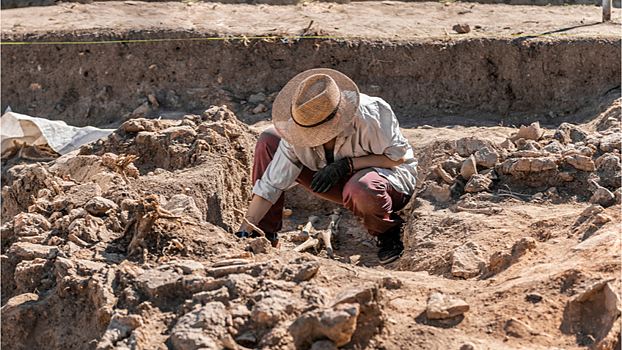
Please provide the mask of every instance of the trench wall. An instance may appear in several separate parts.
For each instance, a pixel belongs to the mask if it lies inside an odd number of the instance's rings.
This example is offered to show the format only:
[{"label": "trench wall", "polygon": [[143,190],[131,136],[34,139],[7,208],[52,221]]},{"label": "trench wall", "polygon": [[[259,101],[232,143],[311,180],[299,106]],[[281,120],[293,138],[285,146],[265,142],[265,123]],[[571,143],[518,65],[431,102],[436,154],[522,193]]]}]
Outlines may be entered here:
[{"label": "trench wall", "polygon": [[[552,116],[558,119],[571,115],[612,89],[619,88],[621,72],[621,38],[542,38],[399,39],[387,40],[352,39],[348,40],[318,39],[288,40],[202,40],[103,44],[1,45],[2,69],[1,110],[10,105],[14,111],[54,119],[62,119],[73,125],[109,125],[145,102],[149,94],[156,96],[164,108],[191,111],[205,108],[214,103],[244,100],[256,92],[277,93],[291,77],[304,70],[317,67],[334,68],[350,76],[364,93],[381,97],[388,101],[401,119],[424,118],[439,114],[468,115],[495,119],[514,114]],[[11,38],[16,41],[77,41],[189,37],[190,33],[142,33],[129,33],[123,37],[74,33],[54,36]]]}]

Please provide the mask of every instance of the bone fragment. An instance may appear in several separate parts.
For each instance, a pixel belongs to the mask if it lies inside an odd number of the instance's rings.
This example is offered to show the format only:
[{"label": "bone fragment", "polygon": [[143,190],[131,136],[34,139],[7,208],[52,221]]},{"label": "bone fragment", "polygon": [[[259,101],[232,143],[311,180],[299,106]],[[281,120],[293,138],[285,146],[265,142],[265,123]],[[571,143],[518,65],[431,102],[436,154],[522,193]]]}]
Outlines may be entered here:
[{"label": "bone fragment", "polygon": [[245,252],[238,254],[230,255],[223,259],[223,260],[236,259],[251,259],[253,258],[253,254],[250,252]]},{"label": "bone fragment", "polygon": [[309,233],[314,224],[319,221],[319,217],[313,215],[309,217],[309,221],[307,223],[303,228],[301,234],[307,236],[309,236]]},{"label": "bone fragment", "polygon": [[233,210],[237,213],[242,215],[242,218],[245,224],[250,227],[254,230],[258,232],[262,237],[265,237],[265,232],[255,225],[246,219],[245,214],[245,213],[240,210],[236,208],[233,208]]},{"label": "bone fragment", "polygon": [[459,206],[455,206],[455,209],[458,211],[470,212],[474,213],[487,214],[496,214],[500,212],[501,212],[501,208],[466,208]]},{"label": "bone fragment", "polygon": [[283,209],[283,216],[289,216],[294,212],[291,209]]},{"label": "bone fragment", "polygon": [[332,237],[337,234],[338,226],[340,219],[341,211],[338,207],[337,209],[333,210],[333,214],[331,216],[331,221],[328,230],[321,233],[328,254],[331,259],[335,259],[334,258],[333,250],[331,242]]},{"label": "bone fragment", "polygon": [[227,260],[222,260],[214,263],[211,267],[220,267],[225,266],[240,265],[249,264],[253,262],[252,260],[244,259],[225,259]]},{"label": "bone fragment", "polygon": [[455,182],[455,180],[439,165],[438,165],[433,168],[433,171],[445,181],[449,183],[450,184],[454,184]]},{"label": "bone fragment", "polygon": [[254,268],[259,266],[268,265],[279,260],[275,259],[271,260],[255,263],[250,264],[229,266],[219,267],[206,270],[206,273],[214,277],[219,277],[231,274],[245,273]]},{"label": "bone fragment", "polygon": [[307,249],[313,247],[317,247],[315,246],[319,245],[319,240],[315,238],[311,238],[306,241],[295,248],[294,247],[294,251],[299,252],[301,252]]}]

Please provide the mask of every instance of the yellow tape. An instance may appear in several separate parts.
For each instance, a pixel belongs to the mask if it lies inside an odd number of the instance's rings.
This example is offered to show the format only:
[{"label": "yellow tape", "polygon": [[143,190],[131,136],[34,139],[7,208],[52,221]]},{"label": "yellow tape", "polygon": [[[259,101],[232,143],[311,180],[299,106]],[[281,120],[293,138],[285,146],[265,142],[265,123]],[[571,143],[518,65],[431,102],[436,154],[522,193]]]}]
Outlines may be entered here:
[{"label": "yellow tape", "polygon": [[546,33],[544,34],[510,34],[488,35],[457,35],[453,36],[449,35],[416,35],[402,36],[398,35],[392,36],[280,36],[232,37],[181,38],[140,39],[76,42],[1,42],[0,45],[67,45],[90,44],[138,43],[155,42],[190,41],[217,40],[248,40],[259,39],[280,40],[284,41],[289,40],[312,39],[340,39],[344,40],[353,39],[401,39],[405,38],[409,39],[416,38],[453,38],[451,39],[474,38],[503,37],[538,37],[561,36],[621,36],[620,34],[610,33],[601,34],[597,33],[574,34],[562,33]]}]

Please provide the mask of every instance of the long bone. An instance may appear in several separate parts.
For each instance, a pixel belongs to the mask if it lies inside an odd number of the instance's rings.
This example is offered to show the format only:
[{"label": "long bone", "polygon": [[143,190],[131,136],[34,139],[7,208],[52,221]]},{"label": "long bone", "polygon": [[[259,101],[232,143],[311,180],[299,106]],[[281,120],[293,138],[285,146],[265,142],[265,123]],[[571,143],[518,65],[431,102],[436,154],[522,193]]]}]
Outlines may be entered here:
[{"label": "long bone", "polygon": [[319,244],[319,240],[315,238],[310,237],[310,231],[312,227],[318,220],[320,219],[316,216],[313,215],[309,217],[309,221],[305,225],[302,230],[301,234],[310,238],[295,248],[294,251],[300,252],[305,250],[311,247],[313,247]]},{"label": "long bone", "polygon": [[337,234],[338,226],[340,220],[341,210],[338,208],[333,210],[333,214],[331,216],[331,221],[327,230],[320,233],[322,236],[328,254],[331,259],[335,259],[334,258],[333,250],[331,242],[332,237]]}]

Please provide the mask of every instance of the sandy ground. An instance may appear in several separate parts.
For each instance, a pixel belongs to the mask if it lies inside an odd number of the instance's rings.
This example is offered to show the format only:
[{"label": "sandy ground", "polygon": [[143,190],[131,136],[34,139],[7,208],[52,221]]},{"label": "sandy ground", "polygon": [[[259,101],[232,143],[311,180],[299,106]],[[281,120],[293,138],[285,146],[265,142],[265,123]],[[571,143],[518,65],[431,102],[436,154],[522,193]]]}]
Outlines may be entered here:
[{"label": "sandy ground", "polygon": [[613,8],[612,22],[601,23],[602,7],[580,5],[557,7],[496,5],[455,2],[396,2],[392,1],[356,2],[345,4],[318,2],[306,2],[293,6],[245,5],[193,2],[150,3],[137,1],[112,1],[87,4],[63,3],[53,6],[2,10],[2,34],[111,30],[115,31],[136,30],[194,30],[198,35],[213,34],[238,36],[299,35],[313,20],[312,31],[332,36],[373,36],[392,37],[460,35],[451,29],[456,23],[469,24],[472,32],[466,35],[491,36],[555,34],[572,35],[620,35],[621,10]]}]

